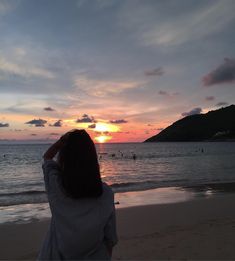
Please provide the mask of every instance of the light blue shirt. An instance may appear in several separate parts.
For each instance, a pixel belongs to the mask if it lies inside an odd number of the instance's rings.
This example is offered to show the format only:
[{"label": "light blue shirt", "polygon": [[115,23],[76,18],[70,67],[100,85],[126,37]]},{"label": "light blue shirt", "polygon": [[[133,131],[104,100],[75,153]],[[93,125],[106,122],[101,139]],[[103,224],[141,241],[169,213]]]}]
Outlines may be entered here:
[{"label": "light blue shirt", "polygon": [[52,215],[50,225],[38,258],[40,260],[95,260],[110,260],[106,245],[113,246],[117,243],[116,223],[115,218],[114,196],[112,190],[106,183],[103,183],[103,194],[98,198],[73,199],[65,195],[61,186],[59,177],[60,171],[57,163],[52,160],[46,160],[42,165],[44,176],[46,190],[48,195],[48,199]]}]

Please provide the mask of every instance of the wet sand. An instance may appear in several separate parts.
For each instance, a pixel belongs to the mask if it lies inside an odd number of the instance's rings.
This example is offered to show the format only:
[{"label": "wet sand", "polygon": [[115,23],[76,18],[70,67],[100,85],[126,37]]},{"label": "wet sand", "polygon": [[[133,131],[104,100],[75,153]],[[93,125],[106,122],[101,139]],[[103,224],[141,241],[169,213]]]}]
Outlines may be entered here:
[{"label": "wet sand", "polygon": [[[224,194],[226,195],[215,196],[207,198],[198,198],[184,202],[124,208],[117,209],[117,222],[119,238],[119,243],[115,248],[113,254],[113,260],[157,260],[168,259],[172,260],[199,259],[217,259],[215,260],[235,259],[235,250],[234,246],[235,236],[235,210],[234,206],[235,198],[235,194]],[[27,224],[6,224],[0,225],[0,259],[35,259],[47,228],[48,224],[48,220],[38,222],[34,222]]]}]

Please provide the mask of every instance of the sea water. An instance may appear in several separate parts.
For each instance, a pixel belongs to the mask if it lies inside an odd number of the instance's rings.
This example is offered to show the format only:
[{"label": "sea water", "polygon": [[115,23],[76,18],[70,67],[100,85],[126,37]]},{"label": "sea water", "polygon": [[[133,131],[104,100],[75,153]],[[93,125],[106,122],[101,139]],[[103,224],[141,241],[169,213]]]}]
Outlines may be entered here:
[{"label": "sea water", "polygon": [[[185,192],[176,188],[202,186],[208,184],[218,184],[231,183],[235,182],[235,143],[231,142],[199,142],[175,143],[171,143],[130,143],[108,144],[97,144],[97,152],[103,181],[107,182],[113,189],[121,206],[130,206],[127,195],[134,195],[131,202],[135,205],[140,204],[140,198],[142,194],[137,191],[149,190],[148,196],[143,197],[146,204],[157,202],[161,197],[165,198],[166,202],[176,199],[180,199],[185,198]],[[0,144],[0,223],[9,222],[22,222],[34,219],[39,219],[50,216],[44,185],[43,176],[41,168],[43,154],[50,145],[48,144],[9,144]]]}]

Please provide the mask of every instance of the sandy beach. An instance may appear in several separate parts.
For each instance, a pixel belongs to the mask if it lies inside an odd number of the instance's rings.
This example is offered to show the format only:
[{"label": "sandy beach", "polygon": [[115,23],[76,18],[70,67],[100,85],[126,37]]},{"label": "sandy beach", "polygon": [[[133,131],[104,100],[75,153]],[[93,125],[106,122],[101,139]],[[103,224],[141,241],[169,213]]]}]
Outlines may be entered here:
[{"label": "sandy beach", "polygon": [[[235,259],[235,250],[234,246],[235,234],[235,210],[234,206],[235,198],[235,194],[227,194],[225,195],[216,196],[205,198],[198,198],[186,202],[143,206],[126,208],[121,208],[117,210],[117,222],[119,238],[119,244],[114,248],[113,260],[159,260],[168,259],[172,260],[199,259],[209,260],[210,259],[218,260]],[[26,224],[5,224],[0,226],[0,242],[1,248],[0,255],[0,259],[25,259],[35,259],[39,248],[48,225],[48,220]]]}]

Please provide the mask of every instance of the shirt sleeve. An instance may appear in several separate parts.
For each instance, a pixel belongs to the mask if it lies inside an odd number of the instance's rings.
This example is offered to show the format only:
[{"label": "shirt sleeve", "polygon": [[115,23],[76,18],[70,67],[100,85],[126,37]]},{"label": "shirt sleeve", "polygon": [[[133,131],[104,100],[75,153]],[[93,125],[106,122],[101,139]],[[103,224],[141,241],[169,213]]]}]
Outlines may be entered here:
[{"label": "shirt sleeve", "polygon": [[118,240],[116,228],[116,218],[115,207],[113,204],[113,210],[108,220],[108,221],[105,226],[104,231],[104,241],[107,246],[112,247],[117,244]]},{"label": "shirt sleeve", "polygon": [[55,188],[56,184],[56,180],[59,173],[59,167],[57,163],[53,160],[44,160],[42,166],[44,177],[45,186],[47,193],[52,192]]}]

